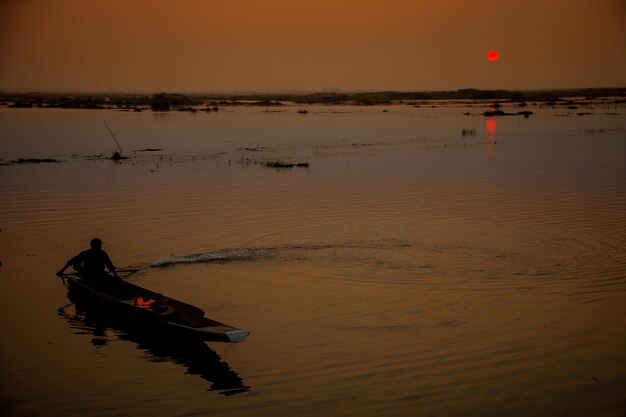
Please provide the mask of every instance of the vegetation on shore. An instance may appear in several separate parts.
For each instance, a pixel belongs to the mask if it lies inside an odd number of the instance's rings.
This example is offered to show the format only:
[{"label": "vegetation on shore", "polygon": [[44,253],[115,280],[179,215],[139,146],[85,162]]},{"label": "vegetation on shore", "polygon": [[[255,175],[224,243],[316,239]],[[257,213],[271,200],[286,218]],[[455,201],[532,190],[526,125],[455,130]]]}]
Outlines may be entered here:
[{"label": "vegetation on shore", "polygon": [[162,92],[157,94],[101,93],[51,93],[31,92],[27,93],[7,92],[0,92],[0,105],[15,108],[53,108],[76,109],[115,109],[127,111],[141,111],[145,110],[160,111],[218,111],[221,106],[252,106],[273,107],[280,106],[287,102],[299,104],[330,104],[381,105],[403,102],[414,102],[434,100],[466,100],[470,101],[491,100],[525,103],[529,101],[545,103],[549,105],[565,105],[573,98],[584,100],[592,100],[602,97],[612,97],[616,103],[626,103],[626,88],[597,88],[513,91],[505,90],[481,90],[468,88],[451,91],[400,92],[396,91],[362,92],[325,92],[321,93],[281,94],[179,94]]},{"label": "vegetation on shore", "polygon": [[269,161],[266,161],[261,164],[269,168],[285,169],[286,168],[301,167],[306,168],[310,167],[309,166],[308,160],[307,162],[303,162],[295,163],[285,162],[281,160],[273,160]]}]

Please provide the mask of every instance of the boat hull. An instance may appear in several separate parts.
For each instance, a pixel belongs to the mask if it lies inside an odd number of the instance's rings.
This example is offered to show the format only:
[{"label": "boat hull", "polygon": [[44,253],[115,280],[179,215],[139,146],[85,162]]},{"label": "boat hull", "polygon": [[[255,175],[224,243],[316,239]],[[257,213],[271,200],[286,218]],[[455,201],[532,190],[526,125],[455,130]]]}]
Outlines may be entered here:
[{"label": "boat hull", "polygon": [[70,298],[77,297],[97,304],[133,323],[156,331],[174,335],[178,337],[186,337],[195,338],[207,341],[219,341],[235,343],[243,341],[251,333],[247,330],[243,330],[206,318],[203,310],[191,305],[154,292],[122,280],[107,276],[96,280],[76,277],[67,277],[65,281],[69,291]]}]

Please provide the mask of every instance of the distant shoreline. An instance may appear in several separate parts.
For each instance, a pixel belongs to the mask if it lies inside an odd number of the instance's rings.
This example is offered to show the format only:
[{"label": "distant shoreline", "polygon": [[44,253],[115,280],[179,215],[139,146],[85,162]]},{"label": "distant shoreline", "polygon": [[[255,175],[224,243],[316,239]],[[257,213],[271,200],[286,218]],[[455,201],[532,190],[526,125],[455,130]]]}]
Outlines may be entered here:
[{"label": "distant shoreline", "polygon": [[596,88],[533,90],[484,90],[467,88],[447,91],[415,91],[411,92],[395,91],[355,92],[280,93],[238,94],[194,93],[183,94],[162,92],[157,94],[137,93],[31,92],[0,92],[0,106],[15,108],[54,108],[77,109],[117,109],[131,111],[154,110],[152,111],[190,110],[218,111],[220,106],[235,106],[239,105],[258,106],[280,106],[286,103],[305,105],[316,104],[327,104],[382,105],[435,100],[457,100],[478,101],[491,100],[501,102],[523,103],[527,101],[558,104],[572,98],[594,100],[603,97],[613,97],[616,103],[626,103],[626,88]]}]

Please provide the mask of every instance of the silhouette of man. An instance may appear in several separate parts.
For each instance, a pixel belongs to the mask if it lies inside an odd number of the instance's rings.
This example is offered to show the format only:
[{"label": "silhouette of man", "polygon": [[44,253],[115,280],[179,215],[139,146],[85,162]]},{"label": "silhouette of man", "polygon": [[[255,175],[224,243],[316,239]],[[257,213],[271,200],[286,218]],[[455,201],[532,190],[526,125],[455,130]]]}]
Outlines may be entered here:
[{"label": "silhouette of man", "polygon": [[72,266],[80,277],[89,277],[94,278],[106,276],[105,269],[105,265],[108,269],[108,271],[118,278],[115,267],[111,261],[108,255],[102,248],[102,241],[98,238],[93,238],[90,243],[91,248],[81,252],[68,261],[62,269],[56,274],[61,277],[62,275],[68,267]]}]

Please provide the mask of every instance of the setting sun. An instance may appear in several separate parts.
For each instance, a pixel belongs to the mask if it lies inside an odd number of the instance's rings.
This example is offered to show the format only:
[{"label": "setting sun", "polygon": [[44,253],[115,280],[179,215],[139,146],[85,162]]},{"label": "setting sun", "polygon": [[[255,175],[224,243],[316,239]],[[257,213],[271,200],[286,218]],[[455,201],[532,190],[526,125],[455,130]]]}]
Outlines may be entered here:
[{"label": "setting sun", "polygon": [[490,51],[489,51],[487,55],[487,59],[490,61],[494,61],[498,60],[499,56],[498,52],[494,50]]}]

